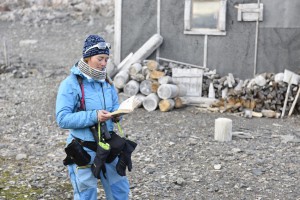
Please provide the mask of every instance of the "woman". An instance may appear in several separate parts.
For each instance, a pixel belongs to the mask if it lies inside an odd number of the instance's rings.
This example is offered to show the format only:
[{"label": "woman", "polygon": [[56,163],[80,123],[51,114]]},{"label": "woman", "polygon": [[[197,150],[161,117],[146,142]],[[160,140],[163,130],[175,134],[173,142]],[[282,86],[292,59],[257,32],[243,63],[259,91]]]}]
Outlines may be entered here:
[{"label": "woman", "polygon": [[[118,109],[119,106],[117,93],[113,85],[108,81],[106,71],[106,66],[109,56],[110,45],[101,37],[97,35],[90,35],[85,39],[83,50],[83,58],[71,68],[71,73],[61,84],[58,91],[56,103],[56,117],[58,125],[62,128],[71,130],[67,139],[67,144],[70,144],[74,139],[82,141],[86,143],[94,143],[95,141],[90,128],[99,122],[106,122],[108,131],[113,131],[114,123],[110,113]],[[96,152],[85,146],[84,149],[91,158],[89,163],[84,166],[79,166],[71,161],[68,163],[68,170],[74,192],[74,199],[87,200],[97,200],[97,179],[93,174],[90,167],[95,157]],[[105,163],[106,175],[103,177],[102,169],[100,174],[101,182],[105,191],[106,199],[123,200],[128,199],[129,189],[129,183],[127,177],[119,175],[116,170],[116,165],[118,161],[118,157],[110,163]],[[84,87],[82,89],[80,85]]]}]

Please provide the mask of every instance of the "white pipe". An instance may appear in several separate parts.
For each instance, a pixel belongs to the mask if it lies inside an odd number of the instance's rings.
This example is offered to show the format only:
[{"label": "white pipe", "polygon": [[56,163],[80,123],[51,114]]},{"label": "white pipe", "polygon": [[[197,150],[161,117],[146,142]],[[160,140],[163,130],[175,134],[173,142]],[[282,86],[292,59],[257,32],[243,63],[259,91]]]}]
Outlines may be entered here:
[{"label": "white pipe", "polygon": [[[161,35],[160,34],[160,28],[161,24],[160,23],[161,7],[161,0],[157,0],[157,34]],[[160,55],[160,47],[158,47],[156,51],[156,59],[158,62],[158,58]]]},{"label": "white pipe", "polygon": [[5,39],[3,39],[4,54],[5,66],[6,67],[10,66],[9,65],[8,56],[7,51],[7,47]]},{"label": "white pipe", "polygon": [[[254,72],[253,76],[257,75],[256,74],[257,64],[257,60],[258,44],[258,40],[259,26],[259,22],[260,12],[258,12],[256,24],[256,30],[255,41],[255,45],[254,60]],[[258,0],[258,11],[260,8],[260,0]]]},{"label": "white pipe", "polygon": [[208,41],[208,35],[205,35],[204,40],[204,48],[203,63],[203,67],[206,68],[207,66],[207,55]]}]

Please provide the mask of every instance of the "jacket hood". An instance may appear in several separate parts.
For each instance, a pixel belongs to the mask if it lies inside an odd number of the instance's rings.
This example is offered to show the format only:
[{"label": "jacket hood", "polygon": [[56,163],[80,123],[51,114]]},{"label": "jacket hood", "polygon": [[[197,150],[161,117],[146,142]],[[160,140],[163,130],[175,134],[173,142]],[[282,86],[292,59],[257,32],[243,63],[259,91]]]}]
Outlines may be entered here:
[{"label": "jacket hood", "polygon": [[71,70],[71,74],[72,73],[75,75],[79,75],[83,77],[84,76],[77,66],[78,66],[78,62],[71,68],[70,72]]}]

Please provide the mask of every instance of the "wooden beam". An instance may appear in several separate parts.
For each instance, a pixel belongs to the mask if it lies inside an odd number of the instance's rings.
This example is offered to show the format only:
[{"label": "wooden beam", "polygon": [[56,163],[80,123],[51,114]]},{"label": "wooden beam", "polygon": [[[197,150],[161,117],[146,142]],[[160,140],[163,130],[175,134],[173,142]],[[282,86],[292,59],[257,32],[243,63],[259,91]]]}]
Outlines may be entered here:
[{"label": "wooden beam", "polygon": [[295,98],[293,102],[290,110],[288,114],[289,117],[293,112],[295,106],[298,100],[300,92],[300,85],[298,85],[298,90]]}]

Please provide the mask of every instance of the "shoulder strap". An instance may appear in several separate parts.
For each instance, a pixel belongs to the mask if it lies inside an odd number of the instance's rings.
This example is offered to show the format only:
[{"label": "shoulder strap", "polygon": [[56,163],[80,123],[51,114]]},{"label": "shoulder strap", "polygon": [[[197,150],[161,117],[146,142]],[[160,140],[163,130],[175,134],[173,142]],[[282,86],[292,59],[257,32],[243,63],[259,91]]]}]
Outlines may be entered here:
[{"label": "shoulder strap", "polygon": [[[84,90],[83,79],[80,75],[76,75],[76,77],[80,87],[82,95],[80,100],[80,104],[79,111],[86,110],[85,105],[85,100],[84,96],[85,96]],[[106,79],[105,79],[107,83],[110,83],[108,84],[113,85],[113,82],[109,76],[108,75]]]},{"label": "shoulder strap", "polygon": [[77,80],[79,84],[81,91],[82,94],[80,102],[80,106],[79,110],[85,110],[85,106],[84,91],[83,79],[80,75],[76,75]]}]

